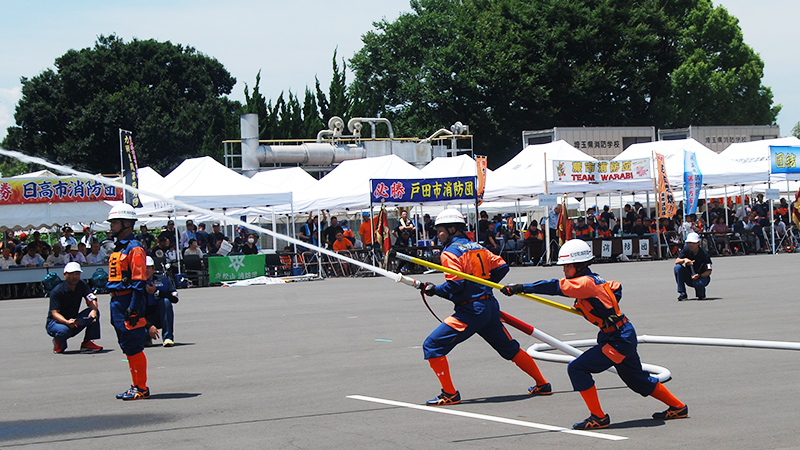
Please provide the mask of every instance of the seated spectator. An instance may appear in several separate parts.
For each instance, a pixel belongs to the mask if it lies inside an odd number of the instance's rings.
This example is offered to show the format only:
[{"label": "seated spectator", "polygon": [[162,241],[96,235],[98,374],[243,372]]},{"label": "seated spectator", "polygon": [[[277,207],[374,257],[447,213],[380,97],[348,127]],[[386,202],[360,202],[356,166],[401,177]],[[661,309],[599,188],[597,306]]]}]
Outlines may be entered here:
[{"label": "seated spectator", "polygon": [[203,254],[202,250],[199,248],[197,239],[191,238],[188,242],[188,247],[183,251],[184,256],[195,255],[202,258]]},{"label": "seated spectator", "polygon": [[209,254],[216,254],[222,242],[226,240],[226,236],[220,230],[220,222],[212,222],[212,231],[209,235]]},{"label": "seated spectator", "polygon": [[[34,245],[36,252],[42,255],[49,254],[50,252],[51,246],[45,242],[41,240],[41,235],[39,231],[33,232],[32,238],[33,240],[28,245]],[[20,246],[20,253],[24,254],[24,250]],[[20,238],[26,234],[24,233],[20,234]],[[62,245],[62,253],[64,247]]]},{"label": "seated spectator", "polygon": [[147,253],[148,253],[156,241],[156,239],[150,232],[149,234],[148,228],[146,224],[140,224],[140,233],[135,238],[141,243]]},{"label": "seated spectator", "polygon": [[534,219],[532,219],[524,234],[523,244],[523,248],[527,257],[529,262],[537,263],[541,257],[544,249],[543,245],[544,237],[544,233],[539,227],[538,222]]},{"label": "seated spectator", "polygon": [[79,252],[79,246],[71,245],[67,248],[68,254],[68,258],[70,262],[77,262],[82,264],[86,264],[86,259],[83,253]]},{"label": "seated spectator", "polygon": [[326,227],[322,232],[322,236],[325,244],[325,248],[332,249],[333,243],[336,239],[336,235],[340,232],[344,232],[343,227],[339,224],[336,216],[332,216],[330,219],[330,226]]},{"label": "seated spectator", "polygon": [[354,232],[349,227],[349,221],[347,220],[343,220],[340,224],[343,230],[343,237],[347,239],[354,245],[355,245],[356,241]]},{"label": "seated spectator", "polygon": [[92,241],[99,240],[94,231],[90,226],[85,226],[82,231],[82,237],[78,244],[83,243],[85,247],[89,247]]},{"label": "seated spectator", "polygon": [[342,232],[337,233],[332,247],[335,252],[344,251],[348,251],[354,249],[352,242],[344,237],[344,233]]},{"label": "seated spectator", "polygon": [[608,226],[608,224],[605,220],[601,218],[598,226],[595,231],[598,238],[608,238],[612,237],[612,233]]},{"label": "seated spectator", "polygon": [[162,344],[165,348],[174,346],[174,314],[173,305],[179,301],[178,293],[168,276],[155,274],[155,266],[154,261],[149,255],[146,259],[147,273],[147,280],[145,291],[147,298],[147,306],[144,314],[146,322],[145,327],[149,335],[150,346],[152,341],[159,338],[159,328],[162,332]]},{"label": "seated spectator", "polygon": [[412,237],[410,232],[406,230],[400,231],[398,236],[394,244],[395,247],[408,247],[412,246]]},{"label": "seated spectator", "polygon": [[[46,326],[47,334],[53,337],[53,352],[59,354],[63,353],[67,347],[67,339],[76,335],[85,328],[86,330],[80,349],[82,353],[93,353],[104,349],[92,341],[100,338],[100,331],[99,312],[97,300],[86,282],[81,280],[82,270],[79,263],[71,262],[64,267],[64,274],[65,280],[55,287],[50,293],[50,300]],[[89,307],[79,312],[83,299]]]},{"label": "seated spectator", "polygon": [[251,233],[247,235],[247,240],[242,246],[241,244],[240,252],[246,255],[259,254],[260,248],[257,243],[257,237],[255,233]]},{"label": "seated spectator", "polygon": [[93,240],[90,245],[90,251],[86,257],[87,264],[92,265],[96,265],[103,264],[107,262],[107,256],[100,246],[100,244],[97,240]]},{"label": "seated spectator", "polygon": [[643,220],[641,217],[637,217],[633,227],[631,229],[631,233],[640,236],[642,236],[649,232],[649,228],[644,225]]},{"label": "seated spectator", "polygon": [[[69,260],[69,254],[62,252],[62,247],[60,243],[55,243],[52,248],[52,253],[46,259],[43,265],[49,267],[55,267],[53,266],[61,267],[65,265]],[[33,248],[30,244],[29,247]]]},{"label": "seated spectator", "polygon": [[12,250],[14,246],[12,241],[10,241],[5,245],[3,246],[0,258],[0,269],[7,269],[12,266],[16,265],[16,262],[12,254]]},{"label": "seated spectator", "polygon": [[59,241],[63,248],[67,248],[68,245],[72,245],[77,246],[78,242],[76,238],[74,237],[72,228],[68,226],[63,226],[62,231],[63,235],[61,237]]},{"label": "seated spectator", "polygon": [[39,253],[36,252],[35,246],[28,246],[25,253],[21,259],[21,265],[24,265],[26,267],[40,267],[44,264],[44,260]]},{"label": "seated spectator", "polygon": [[587,225],[584,217],[579,217],[577,220],[577,224],[573,226],[573,230],[575,235],[575,238],[587,241],[592,239],[592,229]]}]

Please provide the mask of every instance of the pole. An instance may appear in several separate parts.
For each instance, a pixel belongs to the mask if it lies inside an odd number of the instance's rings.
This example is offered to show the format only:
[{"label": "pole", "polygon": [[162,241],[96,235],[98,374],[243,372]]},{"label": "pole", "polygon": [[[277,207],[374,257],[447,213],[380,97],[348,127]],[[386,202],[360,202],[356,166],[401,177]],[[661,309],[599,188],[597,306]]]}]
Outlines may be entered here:
[{"label": "pole", "polygon": [[[404,261],[419,265],[463,278],[463,279],[496,289],[503,289],[503,285],[486,280],[432,263],[425,260],[392,251],[391,256]],[[531,300],[575,314],[580,315],[578,311],[571,307],[549,300],[530,294],[516,294]]]}]

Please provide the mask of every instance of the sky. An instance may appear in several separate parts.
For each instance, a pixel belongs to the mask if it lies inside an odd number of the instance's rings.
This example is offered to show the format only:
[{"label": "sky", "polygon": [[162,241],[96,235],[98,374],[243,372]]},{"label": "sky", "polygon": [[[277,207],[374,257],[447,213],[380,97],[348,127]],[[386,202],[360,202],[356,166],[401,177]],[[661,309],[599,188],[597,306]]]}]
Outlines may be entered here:
[{"label": "sky", "polygon": [[[6,128],[14,124],[14,109],[21,96],[20,76],[30,78],[53,66],[55,59],[69,50],[93,47],[98,36],[115,34],[127,42],[134,38],[166,41],[191,47],[220,61],[238,81],[229,97],[243,102],[245,83],[252,88],[257,72],[261,70],[261,91],[268,100],[290,90],[302,97],[307,86],[313,89],[316,75],[326,92],[332,75],[332,57],[335,49],[340,67],[342,58],[348,59],[362,47],[362,34],[374,29],[373,23],[385,19],[392,22],[402,13],[411,11],[408,0],[350,0],[344,3],[315,0],[242,0],[231,2],[204,0],[141,0],[133,2],[112,1],[56,0],[26,1],[0,0],[0,140],[7,134]],[[746,41],[761,57],[765,64],[763,84],[772,88],[774,103],[784,105],[778,120],[782,137],[790,135],[792,127],[800,121],[800,59],[797,52],[794,32],[800,12],[800,3],[796,0],[722,0],[713,2],[724,7],[739,20]]]}]

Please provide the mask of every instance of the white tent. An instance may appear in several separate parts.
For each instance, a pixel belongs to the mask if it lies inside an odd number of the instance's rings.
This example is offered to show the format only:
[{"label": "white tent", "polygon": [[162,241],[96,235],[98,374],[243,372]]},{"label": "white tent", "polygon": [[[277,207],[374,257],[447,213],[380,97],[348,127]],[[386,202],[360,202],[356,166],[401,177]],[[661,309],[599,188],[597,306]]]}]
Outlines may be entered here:
[{"label": "white tent", "polygon": [[553,183],[553,160],[582,161],[597,161],[596,159],[580,151],[563,140],[558,141],[544,144],[529,145],[508,162],[491,173],[487,174],[486,189],[484,195],[486,201],[501,200],[525,200],[546,193],[573,193],[594,191],[597,187],[586,182],[565,182]]},{"label": "white tent", "polygon": [[319,181],[303,169],[299,167],[291,167],[258,172],[250,179],[280,191],[297,192],[310,188]]},{"label": "white tent", "polygon": [[370,179],[393,178],[424,178],[422,171],[395,155],[386,156],[344,161],[312,187],[295,193],[293,205],[296,212],[303,212],[321,210],[341,211],[366,209],[370,207],[371,186]]},{"label": "white tent", "polygon": [[431,178],[458,177],[477,176],[477,166],[475,160],[467,155],[460,155],[455,157],[436,157],[424,167],[421,170],[424,177]]},{"label": "white tent", "polygon": [[[187,203],[204,209],[227,208],[239,208],[251,206],[263,206],[292,203],[292,192],[279,192],[233,171],[208,156],[186,160],[165,177],[162,182],[152,188],[154,192],[166,198]],[[140,215],[167,214],[174,209],[170,201],[147,202],[142,209],[137,211]]]},{"label": "white tent", "polygon": [[[698,166],[702,175],[703,186],[718,187],[763,182],[768,179],[768,171],[731,160],[709,149],[694,139],[688,139],[661,141],[633,144],[612,160],[629,160],[643,158],[651,158],[654,153],[664,154],[666,170],[669,182],[672,187],[683,186],[684,172],[684,157],[686,153],[693,151],[696,155]],[[652,180],[642,180],[647,182],[636,181],[628,183],[624,182],[614,182],[620,185],[626,186],[625,190],[653,190]]]},{"label": "white tent", "polygon": [[[768,173],[771,171],[771,161],[770,146],[800,146],[800,139],[793,136],[789,137],[730,144],[728,148],[721,152],[720,155],[734,161],[753,166]],[[771,182],[785,182],[787,178],[786,174],[773,174],[769,176]],[[795,180],[800,179],[800,175],[791,173],[787,180]]]}]

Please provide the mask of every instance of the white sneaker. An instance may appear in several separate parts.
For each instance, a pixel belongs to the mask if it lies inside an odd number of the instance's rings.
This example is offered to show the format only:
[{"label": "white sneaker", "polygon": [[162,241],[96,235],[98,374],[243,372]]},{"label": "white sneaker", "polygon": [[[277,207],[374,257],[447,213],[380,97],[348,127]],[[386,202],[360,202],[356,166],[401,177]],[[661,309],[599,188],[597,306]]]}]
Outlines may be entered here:
[{"label": "white sneaker", "polygon": [[165,339],[163,342],[163,347],[170,347],[174,346],[174,341],[171,339]]}]

